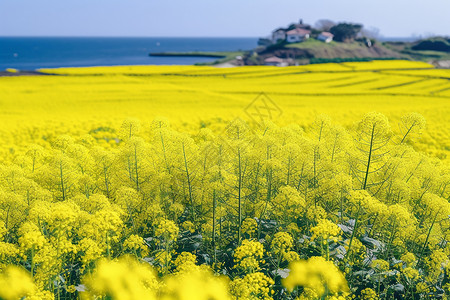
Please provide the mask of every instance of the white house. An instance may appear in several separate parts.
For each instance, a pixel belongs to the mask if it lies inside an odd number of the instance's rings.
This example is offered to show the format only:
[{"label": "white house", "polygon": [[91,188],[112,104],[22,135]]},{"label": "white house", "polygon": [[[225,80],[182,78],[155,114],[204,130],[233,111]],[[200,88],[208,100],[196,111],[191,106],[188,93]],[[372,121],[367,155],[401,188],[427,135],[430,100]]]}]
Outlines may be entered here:
[{"label": "white house", "polygon": [[318,35],[317,39],[321,41],[325,41],[323,42],[328,43],[332,41],[334,36],[332,33],[328,32],[322,32]]},{"label": "white house", "polygon": [[272,42],[274,43],[276,43],[280,40],[284,41],[286,38],[286,30],[279,28],[272,32]]},{"label": "white house", "polygon": [[296,28],[286,32],[286,41],[289,43],[294,43],[301,42],[309,38],[311,33],[310,30],[308,30],[300,28]]},{"label": "white house", "polygon": [[264,60],[264,64],[268,66],[288,66],[289,64],[287,60],[274,56],[272,56],[265,59]]}]

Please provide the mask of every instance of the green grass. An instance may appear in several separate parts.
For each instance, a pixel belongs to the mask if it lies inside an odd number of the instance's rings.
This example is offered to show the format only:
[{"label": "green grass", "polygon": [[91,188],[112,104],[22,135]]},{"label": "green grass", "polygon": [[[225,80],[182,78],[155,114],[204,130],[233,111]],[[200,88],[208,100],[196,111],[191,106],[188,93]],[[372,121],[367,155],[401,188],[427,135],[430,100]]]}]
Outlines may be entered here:
[{"label": "green grass", "polygon": [[287,48],[311,49],[335,48],[348,49],[356,49],[362,47],[367,47],[362,43],[358,42],[346,43],[342,43],[334,41],[327,43],[320,41],[316,39],[311,38],[303,42],[287,44],[284,46]]},{"label": "green grass", "polygon": [[442,60],[450,60],[450,53],[440,51],[424,50],[415,50],[411,49],[414,43],[393,43],[387,42],[382,44],[387,48],[402,54],[409,59],[421,61]]},{"label": "green grass", "polygon": [[396,51],[391,50],[385,47],[381,44],[377,44],[370,48],[365,45],[365,43],[356,41],[349,43],[345,43],[333,41],[329,43],[326,43],[312,38],[300,43],[286,44],[284,45],[285,49],[298,49],[304,51],[313,57],[311,63],[316,63],[348,61],[352,59],[351,61],[364,61],[379,58],[397,58],[401,55]]},{"label": "green grass", "polygon": [[326,43],[313,38],[310,38],[303,42],[297,43],[288,43],[284,46],[288,48],[306,48],[304,47],[313,48],[318,47],[329,46],[331,47],[336,45],[338,43],[334,41],[333,41],[329,43]]},{"label": "green grass", "polygon": [[425,50],[421,50],[403,49],[405,50],[401,51],[402,53],[410,55],[411,57],[415,59],[424,61],[433,60],[450,60],[450,53],[443,52],[439,51]]},{"label": "green grass", "polygon": [[398,58],[392,57],[365,57],[357,58],[359,57],[356,57],[352,58],[311,58],[310,60],[310,64],[334,63],[353,62],[366,62],[376,60],[395,60]]}]

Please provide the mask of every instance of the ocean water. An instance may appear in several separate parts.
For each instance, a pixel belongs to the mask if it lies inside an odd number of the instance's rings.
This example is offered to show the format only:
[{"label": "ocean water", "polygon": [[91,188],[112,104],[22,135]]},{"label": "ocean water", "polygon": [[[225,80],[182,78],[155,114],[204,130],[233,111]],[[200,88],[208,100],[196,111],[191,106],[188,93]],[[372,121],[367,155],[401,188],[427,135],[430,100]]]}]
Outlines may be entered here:
[{"label": "ocean water", "polygon": [[171,65],[175,64],[186,65],[203,62],[215,61],[215,58],[188,57],[150,57],[149,52],[178,52],[201,51],[225,51],[248,50],[257,47],[257,38],[147,38],[71,37],[0,37],[0,71],[9,68],[15,68],[21,70],[33,70],[42,68],[125,65]]}]

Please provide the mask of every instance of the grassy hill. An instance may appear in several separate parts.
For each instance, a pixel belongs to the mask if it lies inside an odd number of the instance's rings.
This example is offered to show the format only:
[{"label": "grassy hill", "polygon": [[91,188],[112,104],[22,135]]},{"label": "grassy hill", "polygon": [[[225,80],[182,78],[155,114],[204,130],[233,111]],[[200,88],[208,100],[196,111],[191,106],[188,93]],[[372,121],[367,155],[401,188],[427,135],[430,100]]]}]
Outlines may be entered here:
[{"label": "grassy hill", "polygon": [[[413,60],[425,61],[429,62],[440,61],[450,61],[450,52],[447,48],[440,46],[442,45],[450,47],[450,42],[442,39],[435,38],[431,38],[412,43],[394,42],[390,42],[384,43],[385,47],[406,56],[406,58]],[[436,42],[442,42],[439,44]]]},{"label": "grassy hill", "polygon": [[310,52],[317,58],[337,58],[370,57],[401,57],[398,53],[384,47],[376,44],[371,47],[366,46],[364,42],[341,43],[333,41],[329,43],[325,43],[314,39],[310,39],[304,42],[292,44],[287,44],[285,48],[292,49],[299,49]]},{"label": "grassy hill", "polygon": [[271,56],[275,56],[283,58],[290,58],[303,63],[308,63],[312,60],[317,59],[332,60],[343,59],[368,58],[372,59],[385,58],[405,58],[406,55],[404,55],[394,50],[387,48],[380,44],[376,44],[369,47],[363,42],[355,41],[351,43],[343,43],[332,41],[334,42],[326,43],[313,39],[309,39],[303,42],[288,44],[286,43],[270,46],[257,52],[257,59],[254,54],[252,58],[249,59],[249,64],[255,64],[262,63],[264,59]]},{"label": "grassy hill", "polygon": [[446,46],[450,47],[448,40],[440,39],[426,39],[412,43],[398,42],[380,42],[376,41],[369,47],[364,41],[355,41],[348,43],[338,42],[334,41],[327,43],[311,38],[303,42],[290,44],[286,43],[281,43],[258,49],[246,57],[246,64],[253,65],[263,64],[265,58],[272,56],[292,59],[299,63],[304,64],[322,62],[332,62],[359,61],[383,59],[403,59],[429,62],[439,67],[445,67],[450,64],[450,51],[446,51]]}]

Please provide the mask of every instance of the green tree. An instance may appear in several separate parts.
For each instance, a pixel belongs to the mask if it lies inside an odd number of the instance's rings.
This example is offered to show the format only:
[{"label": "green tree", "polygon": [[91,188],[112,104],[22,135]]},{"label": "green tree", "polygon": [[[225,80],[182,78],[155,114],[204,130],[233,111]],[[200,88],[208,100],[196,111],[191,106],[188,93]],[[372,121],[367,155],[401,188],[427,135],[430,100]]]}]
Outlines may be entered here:
[{"label": "green tree", "polygon": [[330,32],[334,35],[334,40],[342,42],[350,42],[354,40],[363,27],[363,25],[359,24],[344,23],[340,23],[330,28]]}]

